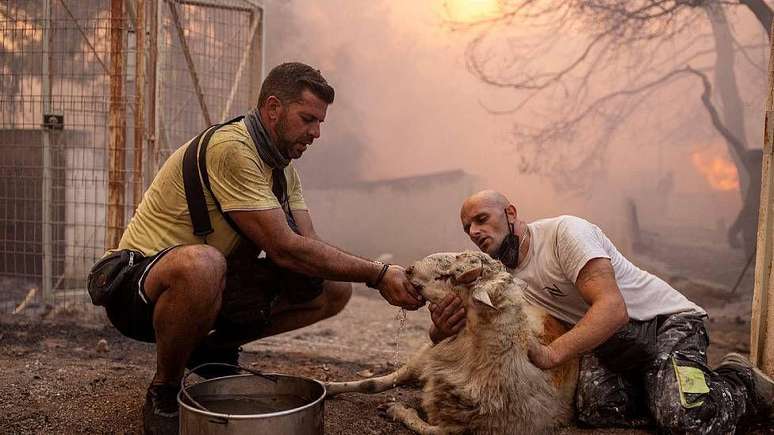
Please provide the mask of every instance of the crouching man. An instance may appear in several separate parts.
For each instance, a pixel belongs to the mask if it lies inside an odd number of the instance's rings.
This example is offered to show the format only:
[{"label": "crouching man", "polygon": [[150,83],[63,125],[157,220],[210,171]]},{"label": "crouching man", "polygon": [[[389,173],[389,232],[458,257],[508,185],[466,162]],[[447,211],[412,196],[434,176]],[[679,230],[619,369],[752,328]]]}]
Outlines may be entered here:
[{"label": "crouching man", "polygon": [[[334,91],[318,71],[301,63],[286,63],[273,68],[262,85],[256,109],[241,117],[208,129],[172,154],[157,174],[124,233],[116,250],[110,251],[93,268],[89,278],[89,291],[95,303],[105,306],[108,317],[116,328],[129,338],[156,343],[156,372],[147,392],[143,409],[144,431],[151,433],[177,433],[178,411],[176,396],[184,370],[206,362],[237,363],[240,344],[309,325],[342,311],[351,296],[351,282],[364,282],[377,289],[390,304],[417,310],[423,303],[401,268],[350,255],[320,240],[303,197],[299,177],[290,160],[299,158],[318,136],[328,107],[334,100]],[[201,374],[208,376],[229,374],[229,370],[210,370]]]},{"label": "crouching man", "polygon": [[[529,357],[541,369],[553,368],[574,357],[582,356],[576,402],[578,421],[592,427],[631,426],[654,420],[660,431],[671,433],[733,434],[739,425],[770,418],[774,399],[774,382],[739,353],[726,355],[714,371],[707,366],[708,337],[704,324],[706,312],[659,278],[638,268],[625,258],[598,227],[580,218],[568,216],[539,220],[528,224],[518,219],[517,208],[503,195],[494,191],[483,191],[469,197],[462,206],[461,217],[464,231],[481,250],[498,259],[517,277],[529,283],[524,297],[573,327],[549,345],[533,344]],[[434,324],[430,331],[431,339],[436,342],[461,330],[465,317],[458,300],[452,298],[430,307]]]}]

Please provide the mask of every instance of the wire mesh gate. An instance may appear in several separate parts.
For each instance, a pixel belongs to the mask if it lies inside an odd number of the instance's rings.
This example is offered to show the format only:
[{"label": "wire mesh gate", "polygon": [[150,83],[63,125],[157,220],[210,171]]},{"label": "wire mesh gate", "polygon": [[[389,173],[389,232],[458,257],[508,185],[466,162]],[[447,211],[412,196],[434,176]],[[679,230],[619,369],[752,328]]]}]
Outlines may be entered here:
[{"label": "wire mesh gate", "polygon": [[204,127],[247,110],[256,101],[262,75],[263,11],[259,4],[246,0],[6,0],[0,4],[0,312],[65,303],[84,303],[85,278],[91,265],[109,248],[115,247],[143,192],[165,158]]}]

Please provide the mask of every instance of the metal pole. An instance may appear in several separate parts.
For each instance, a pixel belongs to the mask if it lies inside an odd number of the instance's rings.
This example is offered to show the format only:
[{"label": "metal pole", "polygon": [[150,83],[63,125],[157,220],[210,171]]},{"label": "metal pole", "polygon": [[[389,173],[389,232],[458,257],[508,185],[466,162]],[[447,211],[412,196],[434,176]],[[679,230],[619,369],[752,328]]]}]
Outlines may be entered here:
[{"label": "metal pole", "polygon": [[145,62],[145,0],[136,0],[136,17],[135,24],[136,46],[135,91],[134,130],[134,154],[133,177],[133,207],[135,211],[140,202],[144,190],[143,179],[143,148],[145,131],[144,126]]},{"label": "metal pole", "polygon": [[149,50],[149,54],[147,88],[149,94],[148,99],[147,122],[146,130],[148,133],[148,157],[145,167],[145,179],[148,180],[152,179],[155,171],[155,163],[154,158],[158,146],[157,139],[156,124],[157,74],[156,76],[158,57],[158,0],[150,0],[148,5],[149,9],[148,24],[150,37],[148,46]]},{"label": "metal pole", "polygon": [[253,33],[250,52],[252,64],[249,76],[249,92],[248,103],[252,106],[257,106],[257,103],[261,85],[266,73],[264,50],[266,26],[265,17],[266,12],[263,7],[257,7],[251,16],[251,24],[255,26],[256,22],[260,29]]},{"label": "metal pole", "polygon": [[771,167],[774,160],[774,39],[771,40],[768,77],[769,82],[765,116],[761,190],[756,252],[757,251],[756,261],[751,331],[751,358],[754,363],[770,375],[774,375],[774,309],[771,305],[774,300],[774,269],[773,265],[774,225],[774,172]]},{"label": "metal pole", "polygon": [[[262,5],[260,8],[261,18],[261,36],[260,47],[261,69],[260,73],[261,83],[265,78],[267,73],[266,66],[266,58],[265,51],[264,47],[266,46],[266,30],[267,26],[266,19],[266,8]],[[257,101],[257,94],[256,96],[256,103]]]},{"label": "metal pole", "polygon": [[106,248],[110,249],[118,247],[124,224],[124,215],[125,195],[124,191],[125,177],[126,126],[125,113],[125,105],[123,100],[124,60],[123,48],[124,30],[124,22],[123,0],[111,0],[110,23],[110,71],[109,130],[109,153]]},{"label": "metal pole", "polygon": [[50,136],[50,130],[45,124],[45,116],[51,112],[52,105],[51,98],[50,55],[51,21],[51,0],[44,0],[44,19],[42,73],[42,104],[43,114],[41,118],[44,122],[42,129],[42,192],[41,205],[42,265],[42,298],[44,304],[49,304],[52,300],[53,267],[52,213],[52,189],[53,185],[52,178]]},{"label": "metal pole", "polygon": [[259,9],[256,9],[251,15],[251,27],[257,23],[261,27],[252,36],[250,47],[250,56],[251,62],[250,71],[248,76],[249,84],[248,90],[249,94],[247,100],[251,108],[257,106],[257,102],[262,78],[261,76],[262,72],[261,61],[260,57],[256,56],[256,53],[260,54],[260,40],[262,36],[262,27],[260,23],[262,20],[262,14],[259,16]]},{"label": "metal pole", "polygon": [[155,96],[154,101],[154,110],[153,114],[154,118],[154,151],[152,156],[153,172],[155,175],[159,168],[161,148],[166,144],[163,132],[162,114],[164,110],[162,84],[162,69],[165,59],[164,57],[165,53],[163,45],[163,41],[165,40],[163,31],[164,27],[163,20],[163,0],[154,0],[156,9],[155,13],[156,27],[155,25],[156,39],[156,55],[154,75],[154,92]]}]

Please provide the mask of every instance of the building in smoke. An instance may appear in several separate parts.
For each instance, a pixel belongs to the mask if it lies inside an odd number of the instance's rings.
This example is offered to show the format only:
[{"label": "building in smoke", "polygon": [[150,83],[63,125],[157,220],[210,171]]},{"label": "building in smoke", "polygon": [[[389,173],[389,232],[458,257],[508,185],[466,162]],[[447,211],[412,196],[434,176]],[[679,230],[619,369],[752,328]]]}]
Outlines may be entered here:
[{"label": "building in smoke", "polygon": [[348,251],[373,258],[381,256],[387,261],[404,265],[431,253],[445,251],[457,251],[475,248],[462,231],[459,215],[459,208],[465,198],[479,189],[478,178],[459,169],[407,177],[357,182],[344,185],[321,187],[307,186],[304,193],[319,233],[323,239]]}]

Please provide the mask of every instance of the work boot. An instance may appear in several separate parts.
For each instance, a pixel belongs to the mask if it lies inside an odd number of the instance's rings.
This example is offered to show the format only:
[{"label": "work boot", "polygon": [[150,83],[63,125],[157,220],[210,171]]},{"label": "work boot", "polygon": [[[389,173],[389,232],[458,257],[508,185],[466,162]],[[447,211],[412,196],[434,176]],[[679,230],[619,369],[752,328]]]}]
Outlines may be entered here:
[{"label": "work boot", "polygon": [[[220,349],[213,349],[203,344],[193,351],[186,365],[189,370],[206,363],[223,363],[238,366],[239,354],[241,347]],[[219,377],[230,376],[243,373],[237,369],[223,366],[210,366],[196,370],[195,374],[206,379],[210,379]]]},{"label": "work boot", "polygon": [[774,415],[774,381],[761,370],[753,365],[749,360],[740,354],[736,353],[729,353],[722,359],[715,372],[739,379],[746,385],[753,408],[746,414],[754,420],[765,419],[771,419]]},{"label": "work boot", "polygon": [[177,401],[177,395],[180,388],[180,384],[161,384],[159,385],[152,385],[148,388],[143,409],[143,424],[144,434],[149,435],[174,435],[178,434],[179,428],[179,409]]}]

